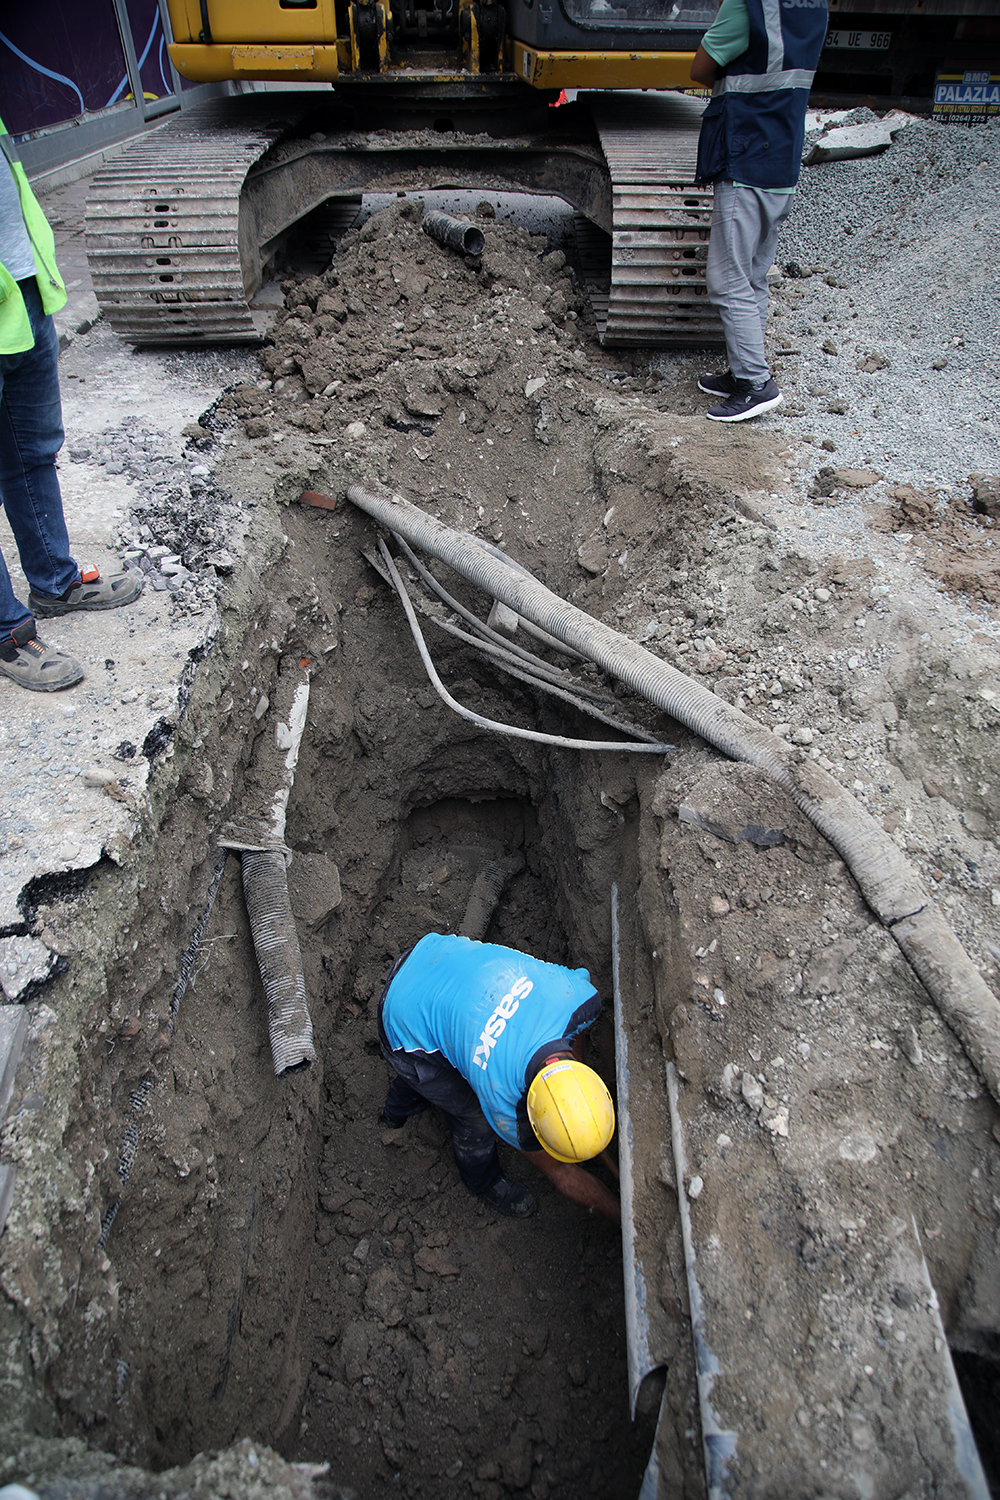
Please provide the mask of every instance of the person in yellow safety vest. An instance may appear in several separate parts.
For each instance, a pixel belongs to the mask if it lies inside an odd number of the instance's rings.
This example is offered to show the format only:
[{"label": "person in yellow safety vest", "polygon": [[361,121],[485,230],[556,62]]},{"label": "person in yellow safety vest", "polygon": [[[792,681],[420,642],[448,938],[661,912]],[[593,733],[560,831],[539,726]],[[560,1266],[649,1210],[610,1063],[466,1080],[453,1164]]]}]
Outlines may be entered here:
[{"label": "person in yellow safety vest", "polygon": [[71,555],[55,461],[64,438],[58,379],[58,341],[52,317],[66,302],[66,292],[56,264],[53,234],[20,165],[15,145],[0,120],[0,458],[0,500],[14,536],[30,592],[28,608],[17,599],[5,561],[0,550],[0,673],[34,691],[52,691],[70,687],[83,679],[83,669],[70,655],[45,645],[37,635],[35,617],[46,618],[77,611],[112,608],[131,603],[142,592],[142,573],[127,571],[105,579],[96,568],[80,568]]},{"label": "person in yellow safety vest", "polygon": [[409,1117],[435,1105],[442,1110],[459,1174],[466,1187],[501,1215],[521,1218],[535,1211],[535,1196],[501,1171],[496,1138],[519,1150],[567,1199],[620,1224],[620,1204],[616,1195],[579,1164],[603,1153],[614,1133],[614,1108],[604,1081],[579,1058],[583,1034],[598,1018],[601,1002],[586,970],[547,963],[519,951],[458,936],[429,933],[399,958],[390,973],[377,1009],[381,1052],[395,1070],[380,1119],[389,1128],[402,1128]]}]

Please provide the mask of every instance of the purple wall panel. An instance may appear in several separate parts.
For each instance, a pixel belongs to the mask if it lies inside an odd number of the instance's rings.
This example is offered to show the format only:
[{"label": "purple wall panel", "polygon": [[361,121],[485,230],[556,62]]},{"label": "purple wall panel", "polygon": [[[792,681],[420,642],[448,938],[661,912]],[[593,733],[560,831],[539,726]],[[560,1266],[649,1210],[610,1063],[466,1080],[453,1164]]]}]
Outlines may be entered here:
[{"label": "purple wall panel", "polygon": [[173,87],[164,35],[156,0],[127,0],[127,10],[137,58],[139,62],[142,87],[145,97],[160,99],[172,93]]},{"label": "purple wall panel", "polygon": [[[88,111],[99,110],[132,96],[117,19],[112,0],[37,0],[32,6],[0,6],[0,112],[9,131],[20,134],[70,120]],[[126,0],[145,95],[160,99],[171,92],[171,79],[156,0]]]}]

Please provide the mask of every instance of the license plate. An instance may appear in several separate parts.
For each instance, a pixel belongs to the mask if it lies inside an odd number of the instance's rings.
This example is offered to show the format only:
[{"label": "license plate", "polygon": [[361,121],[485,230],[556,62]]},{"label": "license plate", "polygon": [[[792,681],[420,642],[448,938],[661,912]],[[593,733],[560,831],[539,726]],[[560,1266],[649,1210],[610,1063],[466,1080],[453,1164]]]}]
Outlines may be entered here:
[{"label": "license plate", "polygon": [[832,30],[828,32],[824,45],[826,49],[854,49],[886,51],[891,47],[892,31],[866,31]]}]

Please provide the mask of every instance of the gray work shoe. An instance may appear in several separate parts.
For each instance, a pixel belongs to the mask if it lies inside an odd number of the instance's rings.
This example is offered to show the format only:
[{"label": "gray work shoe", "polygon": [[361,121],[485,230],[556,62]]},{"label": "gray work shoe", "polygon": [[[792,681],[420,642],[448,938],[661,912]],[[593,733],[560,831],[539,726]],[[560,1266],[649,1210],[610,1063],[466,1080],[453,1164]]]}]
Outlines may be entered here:
[{"label": "gray work shoe", "polygon": [[45,618],[63,615],[78,610],[101,610],[115,608],[132,603],[142,592],[144,575],[136,570],[129,570],[104,578],[96,567],[89,567],[81,571],[80,579],[57,598],[50,598],[30,593],[28,602],[36,617]]},{"label": "gray work shoe", "polygon": [[83,669],[77,661],[64,652],[48,647],[37,637],[34,619],[27,619],[0,641],[0,672],[29,690],[45,692],[56,691],[71,687],[80,682],[84,676]]}]

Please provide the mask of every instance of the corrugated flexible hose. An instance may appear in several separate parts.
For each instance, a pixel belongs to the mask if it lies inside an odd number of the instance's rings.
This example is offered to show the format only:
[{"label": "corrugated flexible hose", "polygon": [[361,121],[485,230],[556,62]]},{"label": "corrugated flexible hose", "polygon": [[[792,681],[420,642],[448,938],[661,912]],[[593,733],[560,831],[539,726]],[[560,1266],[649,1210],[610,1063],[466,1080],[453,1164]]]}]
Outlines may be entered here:
[{"label": "corrugated flexible hose", "polygon": [[241,854],[243,887],[258,965],[267,1001],[269,1032],[275,1075],[305,1068],[316,1061],[311,1022],[307,1006],[304,975],[296,928],[289,899],[285,858],[281,851],[243,850]]},{"label": "corrugated flexible hose", "polygon": [[757,722],[646,650],[564,600],[500,556],[492,554],[399,496],[379,496],[354,484],[347,489],[347,499],[389,529],[451,566],[472,584],[575,649],[732,758],[754,764],[779,784],[843,857],[869,905],[893,937],[965,1049],[995,1099],[1000,1103],[1000,1004],[895,843],[868,812],[831,775]]},{"label": "corrugated flexible hose", "polygon": [[247,802],[241,812],[241,824],[228,826],[219,842],[240,852],[244,893],[255,951],[268,1006],[269,1034],[276,1076],[306,1068],[316,1061],[300,948],[287,885],[287,860],[293,856],[284,844],[286,814],[308,710],[309,678],[301,662],[293,656],[283,659],[272,691],[273,703],[263,700],[268,715],[254,748],[246,781]]},{"label": "corrugated flexible hose", "polygon": [[524,856],[518,853],[503,859],[485,861],[476,875],[459,931],[459,935],[478,940],[484,939],[493,915],[509,881],[524,868]]}]

